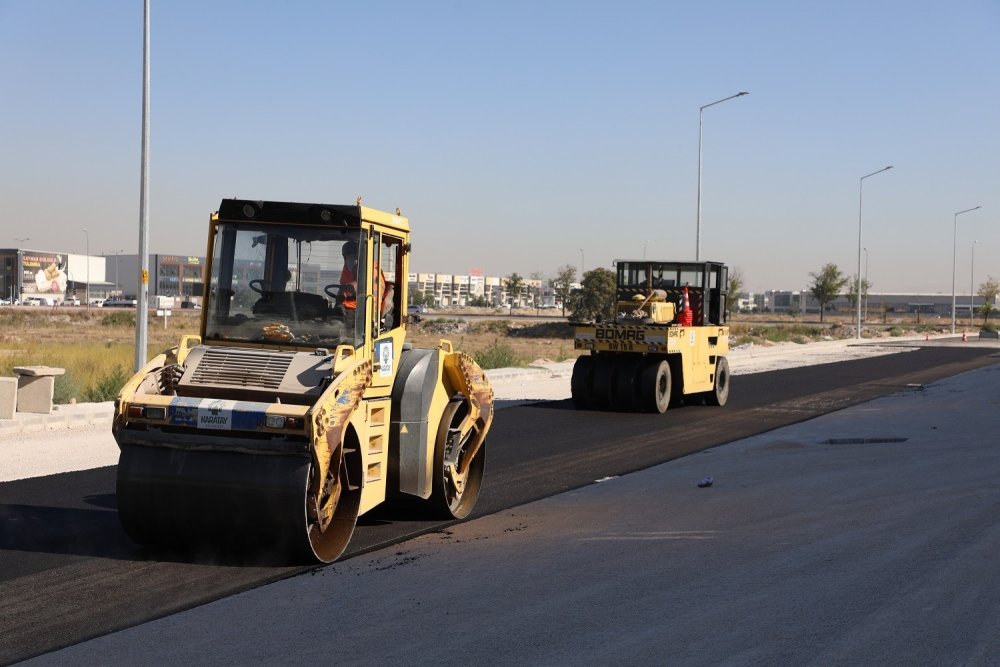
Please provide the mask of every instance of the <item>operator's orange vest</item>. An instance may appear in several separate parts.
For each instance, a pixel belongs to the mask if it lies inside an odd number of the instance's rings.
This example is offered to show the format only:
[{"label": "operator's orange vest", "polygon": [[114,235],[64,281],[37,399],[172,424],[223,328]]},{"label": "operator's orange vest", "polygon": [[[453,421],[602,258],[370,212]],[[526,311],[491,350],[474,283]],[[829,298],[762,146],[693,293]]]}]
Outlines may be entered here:
[{"label": "operator's orange vest", "polygon": [[[355,292],[353,298],[345,298],[341,304],[348,309],[356,309],[357,305],[356,296],[356,279],[352,271],[345,265],[342,270],[341,279],[341,285],[355,284]],[[379,282],[378,287],[382,302],[380,305],[384,308],[384,304],[386,295],[384,274],[376,263],[373,268],[373,273],[377,272]]]}]

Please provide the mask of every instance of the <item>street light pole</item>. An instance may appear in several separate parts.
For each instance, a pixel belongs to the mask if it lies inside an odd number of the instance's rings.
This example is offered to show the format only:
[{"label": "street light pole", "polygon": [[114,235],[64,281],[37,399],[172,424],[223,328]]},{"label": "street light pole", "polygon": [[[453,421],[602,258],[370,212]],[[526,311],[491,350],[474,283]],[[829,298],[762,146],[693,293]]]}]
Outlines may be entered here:
[{"label": "street light pole", "polygon": [[870,177],[893,168],[894,166],[890,165],[881,169],[861,177],[859,180],[859,229],[858,252],[858,260],[856,278],[857,282],[856,301],[857,316],[856,339],[861,340],[861,267],[862,243],[862,221],[863,199],[863,181]]},{"label": "street light pole", "polygon": [[85,233],[86,239],[86,261],[87,267],[86,276],[87,280],[86,291],[86,301],[88,314],[90,309],[90,285],[91,281],[90,270],[89,241],[89,232],[85,227],[82,231]]},{"label": "street light pole", "polygon": [[953,236],[953,259],[952,292],[952,306],[951,333],[955,335],[956,325],[956,292],[955,288],[956,280],[957,254],[957,217],[962,214],[981,209],[981,204],[974,207],[954,213]]},{"label": "street light pole", "polygon": [[[861,284],[864,289],[864,321],[867,321],[867,306],[868,296],[867,292],[869,288],[868,277],[869,254],[866,246],[864,249],[865,262],[864,271],[864,278]],[[857,298],[861,298],[860,292]]]},{"label": "street light pole", "polygon": [[971,251],[970,272],[970,328],[974,326],[974,267],[975,247],[978,243],[978,240],[975,240],[972,245]]},{"label": "street light pole", "polygon": [[141,151],[139,218],[138,269],[136,332],[134,355],[134,370],[138,371],[146,364],[148,341],[148,295],[149,253],[148,234],[149,228],[148,201],[150,122],[150,55],[151,50],[150,39],[150,0],[144,0],[143,25],[143,65]]},{"label": "street light pole", "polygon": [[[16,263],[17,275],[14,283],[17,285],[17,297],[20,302],[22,295],[21,286],[23,279],[22,245],[26,242],[32,240],[28,237],[18,238],[13,239],[17,242],[17,259]],[[13,305],[14,298],[12,293],[12,305]]]},{"label": "street light pole", "polygon": [[581,247],[581,249],[579,249],[581,256],[581,280],[582,280],[585,268],[585,258],[584,251]]},{"label": "street light pole", "polygon": [[700,260],[701,230],[701,207],[702,173],[702,145],[703,123],[703,113],[705,109],[723,102],[749,94],[749,92],[743,91],[738,93],[705,105],[701,106],[699,110],[698,164],[697,195],[696,234],[696,252],[695,261]]},{"label": "street light pole", "polygon": [[120,249],[115,251],[114,250],[115,260],[115,277],[114,281],[116,296],[119,291],[118,279],[119,265],[119,254],[124,251]]}]

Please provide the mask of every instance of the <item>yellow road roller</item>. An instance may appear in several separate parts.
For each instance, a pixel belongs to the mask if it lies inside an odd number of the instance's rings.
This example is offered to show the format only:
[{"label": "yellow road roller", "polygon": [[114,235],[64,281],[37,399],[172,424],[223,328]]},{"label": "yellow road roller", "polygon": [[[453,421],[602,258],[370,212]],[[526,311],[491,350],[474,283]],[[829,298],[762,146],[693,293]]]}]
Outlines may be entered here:
[{"label": "yellow road roller", "polygon": [[134,542],[153,547],[212,547],[275,553],[288,562],[332,562],[346,550],[359,516],[395,496],[410,497],[431,516],[460,519],[472,512],[483,482],[487,435],[493,418],[493,391],[478,363],[443,339],[432,349],[416,349],[406,342],[410,226],[406,217],[357,205],[340,205],[225,199],[210,219],[200,333],[182,336],[178,345],[156,356],[126,383],[116,401],[112,431],[120,449],[117,482],[118,513],[125,531]]},{"label": "yellow road roller", "polygon": [[617,260],[615,305],[613,321],[574,322],[574,348],[590,352],[579,357],[575,363],[571,380],[572,401],[577,408],[634,412],[665,412],[671,404],[698,401],[722,407],[727,402],[730,388],[730,372],[726,356],[729,350],[729,329],[726,324],[728,268],[720,262],[697,262]]}]

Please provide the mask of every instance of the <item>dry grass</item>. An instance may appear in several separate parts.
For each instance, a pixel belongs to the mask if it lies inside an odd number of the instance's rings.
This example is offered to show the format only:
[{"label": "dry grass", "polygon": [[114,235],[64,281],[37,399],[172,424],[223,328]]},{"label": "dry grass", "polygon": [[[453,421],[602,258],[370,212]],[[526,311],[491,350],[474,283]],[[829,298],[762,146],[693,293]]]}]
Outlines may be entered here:
[{"label": "dry grass", "polygon": [[[67,373],[56,380],[55,401],[60,404],[74,400],[111,400],[115,391],[111,387],[130,376],[133,365],[135,335],[134,312],[122,309],[80,308],[2,308],[0,312],[0,375],[11,376],[14,367],[40,365],[65,368]],[[165,331],[162,317],[151,316],[148,330],[149,356],[176,345],[181,334],[197,332],[199,315],[195,312],[174,311]]]},{"label": "dry grass", "polygon": [[[6,308],[0,308],[0,374],[10,376],[15,366],[42,365],[66,368],[66,375],[56,380],[56,402],[76,400],[110,400],[132,371],[135,334],[134,312],[126,309],[74,308]],[[467,320],[459,313],[449,318],[428,315],[424,322],[409,327],[408,338],[416,347],[434,347],[443,338],[451,341],[456,348],[472,355],[485,368],[529,365],[538,360],[562,361],[575,358],[579,353],[573,349],[572,330],[566,322],[526,322],[515,319]],[[749,342],[782,341],[805,342],[829,338],[845,338],[854,336],[853,320],[847,316],[829,315],[822,324],[814,315],[808,318],[768,315],[739,315],[730,322],[733,345]],[[200,311],[174,310],[165,330],[162,317],[151,316],[148,331],[148,358],[176,344],[182,334],[198,332]],[[940,330],[951,322],[936,318],[928,321],[926,317],[919,325],[914,319],[899,318],[864,329],[865,336],[894,336]]]},{"label": "dry grass", "polygon": [[[123,382],[130,376],[133,365],[135,334],[134,311],[122,309],[49,308],[8,308],[0,308],[0,375],[11,376],[15,366],[41,365],[65,368],[67,374],[56,379],[55,402],[111,400]],[[569,326],[538,325],[518,326],[506,321],[470,323],[460,320],[430,320],[410,327],[409,339],[416,347],[434,347],[443,338],[450,340],[456,348],[468,352],[487,367],[527,365],[538,359],[562,360],[575,357]],[[163,317],[150,316],[148,331],[148,358],[176,344],[183,333],[198,333],[200,312],[175,310],[164,331]]]},{"label": "dry grass", "polygon": [[[526,366],[538,360],[562,361],[575,358],[579,353],[573,348],[572,329],[565,323],[531,323],[525,324],[509,320],[467,321],[458,316],[454,318],[429,318],[420,323],[409,327],[408,338],[416,347],[433,347],[443,338],[451,341],[456,348],[473,356],[485,368],[516,366]],[[505,354],[503,348],[509,348],[509,354]],[[503,363],[489,363],[494,360]]]}]

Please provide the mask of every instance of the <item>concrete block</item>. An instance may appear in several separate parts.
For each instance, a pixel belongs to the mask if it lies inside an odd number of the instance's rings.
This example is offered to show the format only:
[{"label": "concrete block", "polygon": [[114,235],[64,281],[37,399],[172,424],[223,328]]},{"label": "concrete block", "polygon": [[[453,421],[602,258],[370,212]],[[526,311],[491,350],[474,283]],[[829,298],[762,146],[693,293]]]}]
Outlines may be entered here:
[{"label": "concrete block", "polygon": [[27,366],[25,367],[14,367],[14,372],[18,376],[17,407],[17,412],[51,414],[53,405],[54,376],[63,375],[66,370],[62,368],[43,366]]},{"label": "concrete block", "polygon": [[16,377],[0,377],[0,419],[13,419],[16,408],[18,382]]}]

